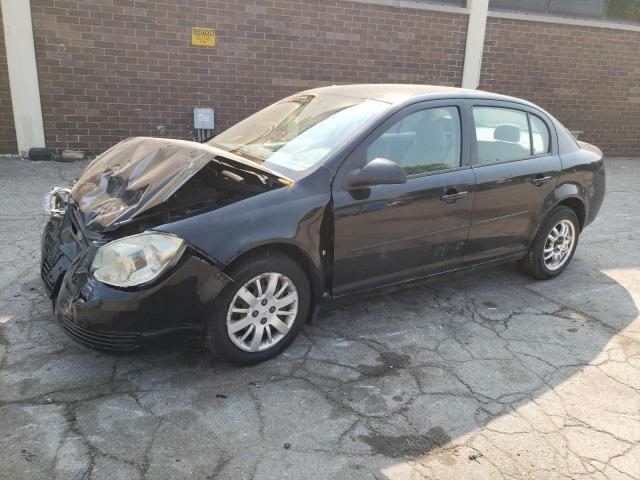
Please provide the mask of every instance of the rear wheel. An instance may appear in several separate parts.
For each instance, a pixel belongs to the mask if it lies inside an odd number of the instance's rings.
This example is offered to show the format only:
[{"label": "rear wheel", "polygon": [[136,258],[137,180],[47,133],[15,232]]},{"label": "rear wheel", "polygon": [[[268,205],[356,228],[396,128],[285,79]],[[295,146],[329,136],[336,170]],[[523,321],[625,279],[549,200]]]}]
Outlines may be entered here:
[{"label": "rear wheel", "polygon": [[539,279],[550,279],[560,274],[570,262],[574,254],[579,239],[579,224],[576,214],[571,208],[561,206],[553,209],[546,218],[540,227],[535,239],[527,255],[520,263],[521,269],[532,276]]},{"label": "rear wheel", "polygon": [[248,365],[258,363],[278,355],[294,340],[301,330],[309,313],[311,296],[309,281],[303,269],[290,257],[280,254],[266,253],[245,259],[232,268],[228,275],[234,280],[223,291],[217,300],[207,328],[205,339],[206,346],[216,355],[225,360],[238,365]]}]

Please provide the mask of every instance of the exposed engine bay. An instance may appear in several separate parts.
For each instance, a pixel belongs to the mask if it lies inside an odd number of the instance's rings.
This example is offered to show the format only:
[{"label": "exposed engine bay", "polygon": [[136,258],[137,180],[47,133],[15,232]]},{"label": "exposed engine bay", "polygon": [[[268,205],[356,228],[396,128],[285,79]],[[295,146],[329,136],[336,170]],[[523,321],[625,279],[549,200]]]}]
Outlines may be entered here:
[{"label": "exposed engine bay", "polygon": [[212,162],[204,167],[164,202],[149,209],[137,216],[132,221],[122,224],[118,231],[119,235],[127,235],[144,230],[151,227],[181,219],[207,211],[214,210],[274,188],[278,188],[283,186],[253,172],[237,168],[217,162]]},{"label": "exposed engine bay", "polygon": [[70,195],[82,214],[87,228],[97,233],[104,233],[119,229],[118,234],[129,234],[155,226],[206,211],[216,209],[263,192],[288,185],[290,181],[275,174],[234,158],[228,152],[220,152],[209,146],[184,141],[148,138],[134,138],[125,140],[95,159],[73,185]]}]

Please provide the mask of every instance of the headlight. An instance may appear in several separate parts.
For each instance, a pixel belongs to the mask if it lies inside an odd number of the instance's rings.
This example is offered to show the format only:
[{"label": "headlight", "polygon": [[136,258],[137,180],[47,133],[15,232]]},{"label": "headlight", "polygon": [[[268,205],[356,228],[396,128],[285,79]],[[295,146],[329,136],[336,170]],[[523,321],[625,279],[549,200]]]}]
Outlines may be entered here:
[{"label": "headlight", "polygon": [[156,278],[179,259],[185,248],[185,242],[180,238],[167,234],[152,232],[147,232],[113,241],[99,248],[92,262],[91,272],[96,279],[104,283],[120,287],[130,287],[146,283]]},{"label": "headlight", "polygon": [[56,187],[43,197],[42,203],[44,212],[46,215],[57,216],[63,216],[65,213],[67,208],[70,195],[70,189],[68,188]]}]

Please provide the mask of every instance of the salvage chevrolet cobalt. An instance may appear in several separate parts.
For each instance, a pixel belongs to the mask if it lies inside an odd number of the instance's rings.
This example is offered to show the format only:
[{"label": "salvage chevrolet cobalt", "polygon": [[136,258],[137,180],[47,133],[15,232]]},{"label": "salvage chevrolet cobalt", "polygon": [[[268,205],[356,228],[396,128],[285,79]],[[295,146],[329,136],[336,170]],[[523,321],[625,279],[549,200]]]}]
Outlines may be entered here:
[{"label": "salvage chevrolet cobalt", "polygon": [[203,144],[169,139],[128,138],[93,160],[70,189],[58,188],[43,200],[49,216],[42,239],[41,275],[52,296],[55,313],[68,333],[80,342],[106,350],[135,350],[146,337],[189,328],[201,333],[205,345],[219,357],[237,364],[253,364],[277,355],[288,346],[324,301],[362,291],[505,261],[517,261],[523,271],[541,280],[556,277],[570,264],[581,231],[595,219],[604,197],[605,177],[602,153],[594,146],[576,140],[552,115],[524,100],[478,91],[415,85],[358,85],[321,88],[299,93],[265,108]]}]

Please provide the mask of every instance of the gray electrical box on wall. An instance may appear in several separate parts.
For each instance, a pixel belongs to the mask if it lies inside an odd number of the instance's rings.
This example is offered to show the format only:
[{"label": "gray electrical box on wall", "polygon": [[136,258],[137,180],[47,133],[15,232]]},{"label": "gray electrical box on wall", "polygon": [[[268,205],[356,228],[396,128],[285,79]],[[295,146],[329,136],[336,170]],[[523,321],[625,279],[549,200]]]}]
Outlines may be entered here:
[{"label": "gray electrical box on wall", "polygon": [[193,109],[194,121],[194,127],[196,131],[196,136],[195,140],[202,143],[211,136],[214,128],[214,108],[199,108],[197,107]]}]

